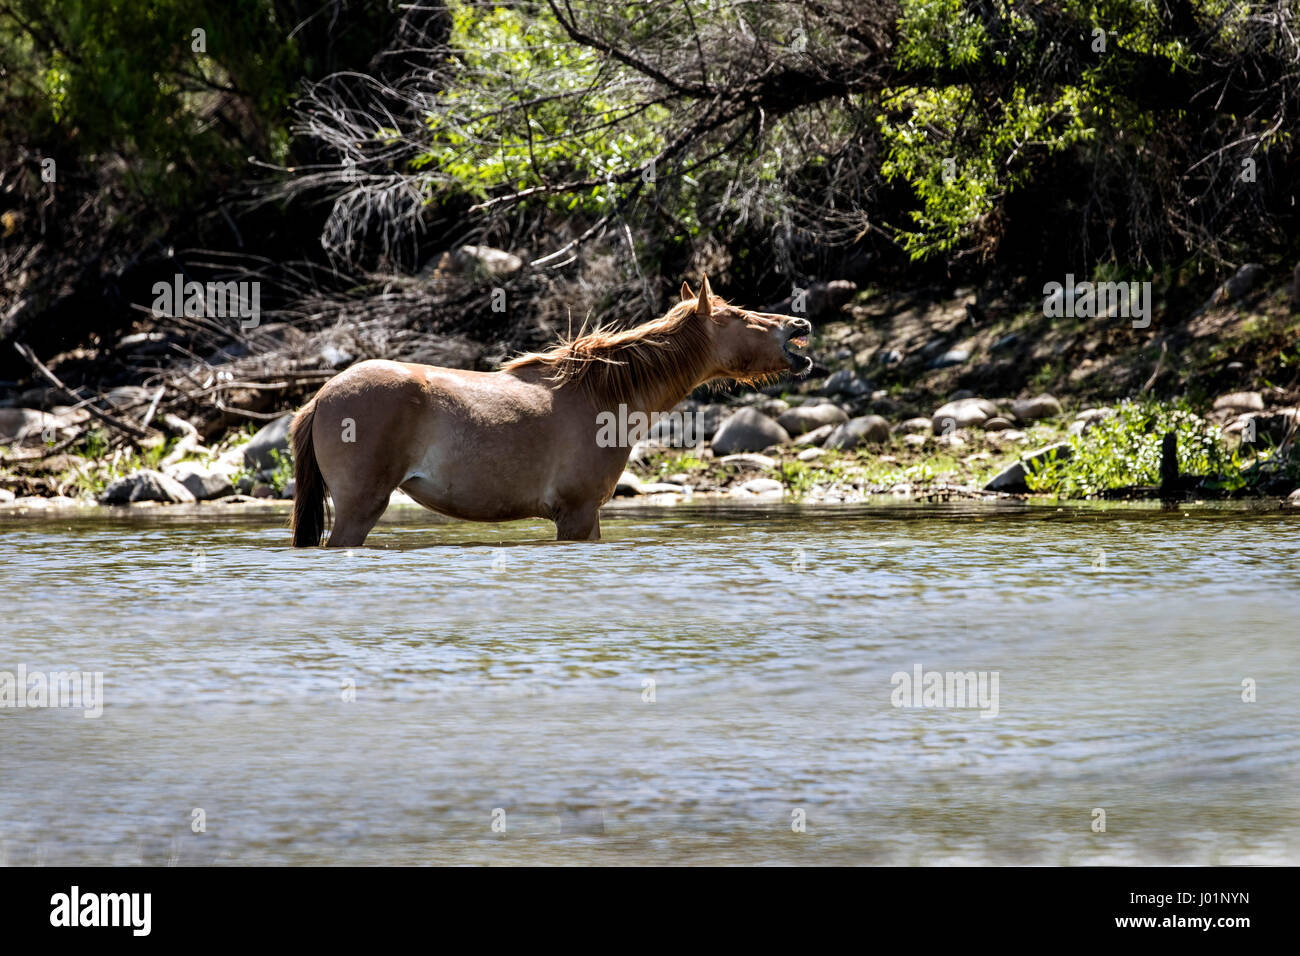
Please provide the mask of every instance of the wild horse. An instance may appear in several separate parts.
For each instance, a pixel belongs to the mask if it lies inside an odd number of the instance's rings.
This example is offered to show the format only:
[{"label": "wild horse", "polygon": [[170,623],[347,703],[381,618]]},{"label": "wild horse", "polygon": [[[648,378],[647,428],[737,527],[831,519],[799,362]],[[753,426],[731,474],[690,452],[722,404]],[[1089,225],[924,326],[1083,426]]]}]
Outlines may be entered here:
[{"label": "wild horse", "polygon": [[332,378],[295,417],[291,429],[296,485],[293,518],[293,545],[318,546],[324,533],[326,492],[336,512],[327,547],[359,547],[385,510],[392,490],[399,487],[426,508],[460,519],[491,522],[542,516],[555,522],[558,540],[599,540],[598,510],[611,496],[631,450],[596,440],[600,415],[618,409],[649,413],[669,410],[698,385],[722,378],[756,382],[788,370],[804,375],[812,361],[792,349],[806,344],[812,327],[806,319],[744,310],[714,296],[706,276],[697,294],[684,282],[681,301],[661,317],[625,331],[596,330],[513,360],[498,371],[486,373],[380,360],[363,361]]}]

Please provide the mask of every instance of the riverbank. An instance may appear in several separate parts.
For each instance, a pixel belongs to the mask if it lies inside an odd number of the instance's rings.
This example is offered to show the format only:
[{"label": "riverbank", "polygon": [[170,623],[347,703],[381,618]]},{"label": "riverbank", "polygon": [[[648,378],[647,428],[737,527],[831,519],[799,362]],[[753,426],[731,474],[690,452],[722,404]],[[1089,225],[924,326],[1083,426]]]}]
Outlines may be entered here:
[{"label": "riverbank", "polygon": [[[822,290],[812,351],[818,363],[806,381],[783,380],[763,389],[700,390],[661,421],[619,436],[630,448],[629,465],[616,494],[663,502],[692,495],[830,503],[860,501],[878,495],[920,499],[1013,495],[1166,497],[1191,500],[1243,495],[1285,501],[1300,485],[1295,436],[1300,398],[1300,319],[1288,290],[1257,267],[1244,267],[1197,308],[1170,306],[1146,329],[1119,319],[1049,319],[1041,304],[969,289],[905,294],[833,284],[835,297]],[[222,501],[231,505],[293,497],[287,433],[289,416],[340,358],[326,349],[312,368],[298,368],[299,383],[268,382],[242,425],[214,427],[232,409],[214,392],[216,408],[198,407],[187,417],[163,410],[166,385],[121,385],[99,394],[57,386],[59,366],[76,367],[86,355],[64,356],[0,394],[0,507],[22,510],[82,505]],[[205,360],[203,373],[216,382],[239,378],[222,368],[244,367],[254,356],[216,355]]]}]

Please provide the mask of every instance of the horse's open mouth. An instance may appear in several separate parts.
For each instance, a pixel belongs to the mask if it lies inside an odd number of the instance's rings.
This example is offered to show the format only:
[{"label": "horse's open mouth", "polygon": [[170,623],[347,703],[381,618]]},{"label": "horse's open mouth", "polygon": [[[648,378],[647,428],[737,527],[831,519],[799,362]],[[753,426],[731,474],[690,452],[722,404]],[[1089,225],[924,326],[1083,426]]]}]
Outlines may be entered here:
[{"label": "horse's open mouth", "polygon": [[794,350],[807,347],[809,340],[807,333],[793,336],[785,341],[782,346],[783,353],[789,364],[792,371],[795,375],[802,375],[806,373],[812,368],[813,362],[811,358]]}]

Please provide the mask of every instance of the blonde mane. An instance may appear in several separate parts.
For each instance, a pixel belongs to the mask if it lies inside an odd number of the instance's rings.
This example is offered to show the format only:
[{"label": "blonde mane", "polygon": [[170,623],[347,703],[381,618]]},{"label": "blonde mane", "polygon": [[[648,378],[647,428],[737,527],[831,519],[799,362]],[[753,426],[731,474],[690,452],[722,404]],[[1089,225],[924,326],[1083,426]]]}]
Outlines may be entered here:
[{"label": "blonde mane", "polygon": [[683,396],[696,385],[712,348],[705,323],[711,320],[697,314],[695,299],[678,303],[663,316],[630,329],[613,331],[599,328],[563,340],[547,350],[520,355],[503,366],[503,371],[511,372],[529,368],[545,369],[545,377],[555,388],[580,387],[598,404],[631,403],[668,390]]}]

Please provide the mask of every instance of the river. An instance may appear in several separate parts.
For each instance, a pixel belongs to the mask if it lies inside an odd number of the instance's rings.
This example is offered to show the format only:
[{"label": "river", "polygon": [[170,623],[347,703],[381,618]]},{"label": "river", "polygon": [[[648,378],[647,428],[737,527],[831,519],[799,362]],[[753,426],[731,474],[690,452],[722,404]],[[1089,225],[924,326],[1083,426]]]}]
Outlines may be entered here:
[{"label": "river", "polygon": [[[392,509],[363,550],[290,550],[283,511],[268,509],[93,510],[0,520],[0,673],[101,675],[102,700],[0,708],[0,861],[11,864],[998,863],[1300,863],[1300,515],[1250,507],[998,504],[914,505],[874,502],[862,506],[696,505],[607,508],[602,544],[555,544],[547,522],[477,525],[445,521],[418,509]],[[921,693],[935,673],[940,693]]]}]

